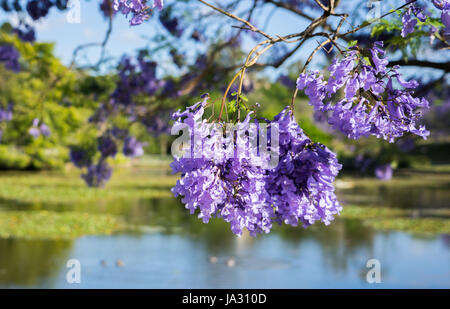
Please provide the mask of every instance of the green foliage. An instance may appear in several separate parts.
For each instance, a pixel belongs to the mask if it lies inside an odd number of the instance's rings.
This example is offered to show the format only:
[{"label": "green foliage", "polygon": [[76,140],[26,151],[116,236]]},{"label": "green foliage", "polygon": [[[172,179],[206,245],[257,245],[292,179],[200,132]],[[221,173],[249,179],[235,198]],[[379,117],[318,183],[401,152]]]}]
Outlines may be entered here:
[{"label": "green foliage", "polygon": [[[0,31],[0,44],[5,43],[13,44],[19,51],[21,55],[21,72],[16,74],[0,66],[0,105],[5,108],[9,103],[13,104],[13,120],[7,124],[3,123],[3,137],[1,142],[0,159],[0,168],[41,169],[60,168],[68,158],[68,151],[66,146],[76,139],[87,118],[92,112],[93,100],[89,100],[86,94],[89,82],[98,88],[91,86],[91,91],[105,91],[109,89],[107,81],[103,81],[99,78],[91,78],[86,82],[82,73],[77,73],[64,66],[53,54],[53,45],[46,43],[32,43],[23,42],[16,37]],[[35,117],[45,124],[51,129],[51,136],[47,137],[41,136],[35,139],[28,132]],[[71,102],[66,101],[69,97]]]},{"label": "green foliage", "polygon": [[72,212],[29,211],[31,212],[17,211],[0,211],[0,238],[51,239],[70,239],[86,235],[108,235],[124,229],[125,225],[116,217],[106,214],[92,214]]},{"label": "green foliage", "polygon": [[[397,34],[384,41],[385,43],[392,51],[401,50],[404,59],[408,59],[410,56],[415,57],[421,48],[425,45],[429,44],[430,36],[429,27],[432,26],[438,29],[443,27],[441,20],[437,18],[428,17],[426,21],[423,22],[417,19],[417,25],[415,26],[415,30],[404,38],[400,34],[402,27],[402,23],[399,10],[396,17],[394,14],[392,18],[381,19],[371,27],[371,36],[375,38],[379,37],[384,34]],[[438,40],[445,40],[439,35],[439,31],[433,34]]]},{"label": "green foliage", "polygon": [[450,234],[450,219],[434,218],[394,218],[392,219],[371,220],[367,223],[376,229],[383,230],[393,230],[409,232],[414,234],[427,235],[446,234]]},{"label": "green foliage", "polygon": [[[177,175],[170,176],[162,175],[155,177],[149,177],[151,170],[140,168],[141,173],[127,173],[119,170],[115,172],[111,180],[106,186],[106,188],[88,188],[77,173],[69,172],[64,174],[51,172],[31,174],[13,173],[2,173],[0,176],[0,200],[8,201],[19,204],[54,205],[64,205],[76,203],[84,204],[104,202],[130,198],[143,199],[173,196],[169,189],[176,184]],[[168,167],[166,166],[166,175]]]},{"label": "green foliage", "polygon": [[[193,222],[199,223],[198,219],[189,215],[171,194],[169,188],[173,186],[177,177],[168,175],[169,158],[146,157],[137,161],[132,167],[114,174],[106,189],[86,188],[76,173],[45,172],[35,173],[4,173],[0,177],[0,198],[3,202],[3,209],[20,209],[23,211],[0,211],[0,237],[53,238],[69,238],[89,234],[106,234],[124,228],[128,229],[135,224],[149,225],[148,217],[141,218],[138,205],[152,205],[151,218],[152,225],[163,226],[167,228],[184,226]],[[358,221],[376,229],[387,230],[401,230],[417,234],[437,234],[448,233],[450,212],[448,209],[421,209],[419,215],[412,209],[393,208],[370,206],[356,206],[356,202],[351,205],[345,205],[339,219],[348,222]],[[389,182],[389,185],[406,188],[415,188],[411,177]],[[369,179],[358,180],[354,184],[373,187],[381,182]],[[421,177],[413,177],[417,187],[423,188],[424,182],[428,183],[427,178],[421,174]],[[191,224],[196,228],[208,230],[208,227],[202,224]],[[127,224],[123,226],[117,216],[127,218]],[[443,187],[441,181],[436,181],[435,186]],[[137,217],[129,221],[132,212]],[[217,223],[219,229],[223,228],[223,223]],[[148,228],[142,227],[141,231],[145,232]],[[427,177],[437,178],[434,174]],[[150,209],[145,206],[145,213]],[[345,179],[347,184],[351,179]]]},{"label": "green foliage", "polygon": [[446,209],[432,209],[427,211],[426,215],[431,217],[413,218],[411,210],[395,208],[371,207],[351,206],[345,206],[339,218],[348,219],[352,219],[363,220],[365,224],[379,230],[392,230],[409,232],[415,234],[427,235],[446,234],[450,234],[450,210]]},{"label": "green foliage", "polygon": [[[6,123],[2,123],[3,138],[0,142],[0,169],[49,169],[62,168],[68,160],[68,146],[80,144],[84,147],[93,149],[97,147],[95,143],[97,132],[93,126],[86,125],[88,119],[101,102],[105,102],[115,87],[113,75],[93,76],[83,71],[76,71],[63,65],[53,54],[53,44],[24,42],[9,33],[8,26],[3,26],[0,31],[0,44],[12,44],[19,50],[21,69],[20,73],[14,73],[0,66],[0,107],[5,108],[10,102],[13,106],[13,121]],[[51,135],[48,137],[40,136],[34,139],[28,132],[35,117],[51,129]]]},{"label": "green foliage", "polygon": [[362,220],[373,219],[386,218],[405,215],[407,212],[406,210],[397,208],[372,207],[365,207],[349,205],[345,206],[339,218],[348,219],[357,219]]}]

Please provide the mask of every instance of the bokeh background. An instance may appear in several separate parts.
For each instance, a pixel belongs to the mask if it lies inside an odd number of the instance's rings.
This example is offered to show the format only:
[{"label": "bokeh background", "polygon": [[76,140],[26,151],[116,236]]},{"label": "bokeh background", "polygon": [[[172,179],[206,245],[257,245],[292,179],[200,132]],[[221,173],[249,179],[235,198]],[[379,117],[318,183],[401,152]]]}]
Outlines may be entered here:
[{"label": "bokeh background", "polygon": [[[20,15],[0,12],[0,43],[12,44],[20,51],[22,68],[18,74],[0,65],[0,102],[2,109],[14,101],[14,116],[11,122],[0,122],[3,135],[0,144],[0,287],[7,288],[450,288],[450,145],[449,54],[420,36],[410,36],[414,48],[394,45],[400,28],[377,28],[375,32],[391,43],[391,54],[398,62],[408,58],[439,61],[433,68],[407,65],[401,70],[406,76],[420,80],[423,86],[419,91],[431,101],[431,109],[424,112],[423,122],[432,133],[427,140],[407,135],[394,144],[372,138],[351,141],[331,129],[321,115],[314,114],[305,96],[300,94],[296,104],[296,119],[307,134],[335,151],[344,167],[336,182],[337,195],[344,207],[342,214],[329,226],[317,224],[308,228],[279,226],[268,235],[238,237],[232,234],[227,224],[217,218],[207,225],[189,213],[170,191],[179,176],[171,173],[170,145],[174,137],[167,134],[168,112],[196,103],[201,94],[208,92],[218,110],[220,97],[233,73],[227,66],[242,63],[246,53],[255,43],[253,35],[244,35],[236,42],[230,38],[234,30],[223,18],[200,7],[185,19],[201,28],[200,33],[214,37],[216,41],[194,38],[192,26],[174,26],[174,19],[182,23],[177,6],[171,7],[171,16],[153,16],[147,24],[132,28],[123,16],[114,17],[111,34],[100,65],[96,64],[102,49],[98,47],[83,49],[74,59],[74,49],[89,42],[101,42],[109,25],[98,9],[98,1],[81,2],[81,23],[68,23],[65,13],[54,10],[44,19],[34,23],[37,41],[32,44],[19,39],[11,31],[22,22]],[[120,154],[108,161],[114,169],[111,179],[101,188],[89,188],[80,177],[80,171],[70,161],[70,148],[96,149],[100,124],[87,120],[99,116],[100,107],[111,98],[120,80],[120,60],[125,53],[134,60],[139,54],[149,61],[157,61],[155,80],[163,81],[165,93],[151,94],[155,98],[146,102],[145,91],[138,94],[140,104],[153,104],[156,110],[148,123],[133,124],[128,128],[144,146],[145,155],[132,159]],[[289,104],[300,68],[318,42],[312,41],[279,65],[251,71],[243,85],[250,104],[260,103],[258,116],[271,118]],[[259,11],[260,23],[272,33],[285,34],[304,28],[308,23],[291,12],[267,6]],[[82,284],[71,285],[66,282],[67,260],[77,258],[82,264]],[[44,119],[52,131],[50,137],[33,138],[28,132],[34,118]],[[366,262],[377,258],[381,264],[382,284],[368,284]],[[326,68],[334,56],[334,52],[321,51],[311,64],[312,69]],[[273,49],[262,62],[275,61],[290,49],[282,47]],[[365,1],[351,7],[362,20],[368,10]],[[127,120],[119,116],[109,121],[116,126],[127,126]],[[209,64],[212,51],[225,42],[217,57]],[[356,38],[363,42],[371,35],[367,32]],[[245,3],[231,10],[249,10]],[[199,75],[208,82],[193,83]],[[306,8],[306,12],[314,14],[314,9]]]}]

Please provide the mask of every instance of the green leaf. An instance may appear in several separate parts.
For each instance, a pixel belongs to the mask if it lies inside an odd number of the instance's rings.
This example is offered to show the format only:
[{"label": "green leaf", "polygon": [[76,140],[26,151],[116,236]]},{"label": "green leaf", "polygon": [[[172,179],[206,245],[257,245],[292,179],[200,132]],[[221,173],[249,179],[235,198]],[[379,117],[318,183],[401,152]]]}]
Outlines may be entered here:
[{"label": "green leaf", "polygon": [[236,100],[233,100],[227,103],[227,108],[229,113],[234,113],[236,110]]}]

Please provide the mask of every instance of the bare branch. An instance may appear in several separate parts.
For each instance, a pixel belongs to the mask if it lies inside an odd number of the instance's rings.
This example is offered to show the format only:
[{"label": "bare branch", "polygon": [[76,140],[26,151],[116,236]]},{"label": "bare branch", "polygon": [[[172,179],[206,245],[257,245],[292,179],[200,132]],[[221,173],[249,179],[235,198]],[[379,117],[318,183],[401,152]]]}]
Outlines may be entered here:
[{"label": "bare branch", "polygon": [[391,66],[399,65],[406,66],[410,66],[425,67],[442,70],[447,73],[450,72],[450,62],[437,62],[425,61],[413,59],[410,59],[406,60],[402,60],[392,61],[388,64]]},{"label": "bare branch", "polygon": [[273,39],[272,37],[256,27],[250,23],[250,22],[235,15],[219,8],[203,0],[197,0],[204,4],[213,9],[225,15],[242,23],[246,25],[250,28],[251,31],[258,33],[264,36],[269,39]]}]

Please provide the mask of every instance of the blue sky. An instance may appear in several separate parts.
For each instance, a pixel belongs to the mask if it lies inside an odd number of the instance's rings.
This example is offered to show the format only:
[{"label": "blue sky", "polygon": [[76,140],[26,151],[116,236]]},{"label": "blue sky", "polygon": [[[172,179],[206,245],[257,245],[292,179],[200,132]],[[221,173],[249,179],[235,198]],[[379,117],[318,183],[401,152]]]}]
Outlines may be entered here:
[{"label": "blue sky", "polygon": [[[37,40],[55,43],[55,54],[66,64],[70,63],[74,49],[79,45],[91,42],[99,42],[103,40],[108,24],[101,14],[98,8],[100,0],[93,1],[80,1],[81,23],[68,23],[67,18],[68,13],[52,10],[49,16],[35,24],[37,31]],[[156,15],[148,22],[140,26],[130,27],[124,15],[119,15],[114,18],[113,31],[107,47],[107,55],[116,59],[125,53],[132,54],[138,49],[149,46],[150,42],[143,37],[153,35],[155,31],[165,32],[156,20]],[[307,23],[280,9],[271,18],[266,31],[273,35],[299,32],[306,27]],[[283,72],[299,59],[306,59],[318,43],[311,39],[301,50],[280,69],[276,72],[270,68],[266,72],[273,77]],[[94,47],[85,50],[79,57],[79,63],[83,63],[86,57],[91,63],[95,63],[98,59],[100,52],[100,48]],[[168,57],[156,59],[164,72],[172,74],[173,65]],[[312,62],[311,67],[317,64],[323,64],[325,60],[321,52]],[[0,20],[4,21],[9,19],[12,23],[17,22],[17,17],[6,16],[5,13],[0,13]],[[263,20],[271,13],[273,8],[260,12],[258,20]],[[245,42],[244,47],[249,50],[256,44],[250,40]],[[414,68],[408,73],[418,73]],[[204,6],[204,10],[211,10]],[[220,17],[225,19],[228,17]]]},{"label": "blue sky", "polygon": [[[80,23],[69,23],[67,20],[68,13],[52,10],[48,17],[34,24],[37,30],[37,41],[51,42],[55,42],[55,54],[66,64],[70,63],[74,49],[79,45],[91,42],[99,42],[103,40],[107,27],[107,22],[101,14],[98,8],[99,1],[81,1],[81,16]],[[164,31],[159,23],[151,20],[143,25],[132,27],[129,26],[128,22],[124,16],[120,15],[114,18],[113,27],[113,31],[107,46],[107,55],[111,57],[118,58],[125,53],[132,54],[138,49],[148,46],[150,42],[145,37],[157,31]],[[267,28],[272,33],[281,35],[301,31],[307,24],[303,22],[299,23],[299,19],[279,9],[273,16]],[[85,50],[80,54],[79,61],[80,63],[87,58],[93,63],[98,59],[100,51],[96,46]],[[0,13],[0,20],[8,20],[13,23],[17,23],[17,17],[13,16],[7,16],[3,13]],[[253,42],[246,42],[246,48],[251,49],[255,43]],[[309,47],[305,47],[305,55],[308,49],[313,48],[314,43]],[[269,9],[261,15],[271,14]],[[302,55],[298,55],[293,61],[297,60]],[[169,59],[158,59],[161,61],[169,61]]]}]

